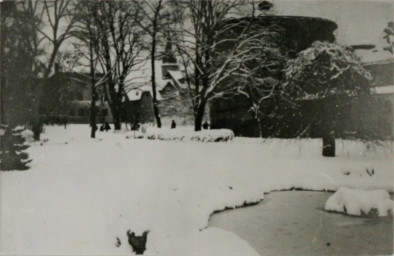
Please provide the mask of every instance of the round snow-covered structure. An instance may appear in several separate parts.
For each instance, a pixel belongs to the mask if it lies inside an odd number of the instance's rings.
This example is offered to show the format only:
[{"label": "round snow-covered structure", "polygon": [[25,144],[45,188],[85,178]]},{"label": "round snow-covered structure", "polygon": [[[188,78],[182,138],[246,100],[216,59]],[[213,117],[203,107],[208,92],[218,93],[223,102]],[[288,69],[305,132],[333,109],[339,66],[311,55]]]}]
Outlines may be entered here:
[{"label": "round snow-covered structure", "polygon": [[[312,17],[292,16],[261,16],[252,21],[269,28],[275,27],[281,31],[278,44],[286,53],[289,58],[294,58],[301,51],[311,46],[313,42],[320,41],[335,42],[335,37],[334,32],[337,28],[336,22],[326,19]],[[250,111],[250,103],[246,96],[242,95],[238,95],[228,99],[216,99],[211,102],[210,109],[211,128],[227,128],[233,130],[236,135],[247,136],[258,136],[259,132],[258,125]],[[239,19],[232,19],[227,22],[236,24],[226,36],[236,36],[248,25],[251,18],[246,17]],[[231,47],[231,45],[226,45],[222,48]]]}]

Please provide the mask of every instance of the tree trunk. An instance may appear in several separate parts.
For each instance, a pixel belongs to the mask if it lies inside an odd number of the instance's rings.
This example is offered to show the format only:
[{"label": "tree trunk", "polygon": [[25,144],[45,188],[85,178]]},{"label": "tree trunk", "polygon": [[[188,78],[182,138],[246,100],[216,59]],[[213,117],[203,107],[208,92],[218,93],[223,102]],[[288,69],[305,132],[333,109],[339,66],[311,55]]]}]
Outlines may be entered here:
[{"label": "tree trunk", "polygon": [[153,111],[156,122],[158,128],[161,128],[162,125],[160,116],[159,111],[157,97],[156,89],[155,76],[155,55],[156,54],[152,53],[151,65],[152,73],[151,81],[152,85],[152,90],[153,98],[152,96],[153,106]]},{"label": "tree trunk", "polygon": [[329,132],[326,132],[324,133],[322,138],[323,142],[323,146],[322,155],[326,157],[335,157],[335,136],[333,131]]},{"label": "tree trunk", "polygon": [[[3,91],[5,87],[7,87],[6,83],[7,79],[7,78],[4,74],[4,78],[2,77],[1,77],[0,92],[0,124],[4,124],[6,123],[4,107],[4,99],[5,99],[4,95],[4,91]],[[0,63],[0,67],[1,69],[1,65]],[[0,9],[1,11],[1,6]]]},{"label": "tree trunk", "polygon": [[[155,61],[156,45],[156,41],[157,21],[157,17],[159,10],[160,9],[157,9],[154,22],[153,34],[152,35],[151,56],[151,71],[152,69],[151,77],[152,93],[153,111],[156,122],[158,128],[161,128],[162,125],[158,106],[156,89],[155,68]],[[161,4],[161,1],[158,3]]]},{"label": "tree trunk", "polygon": [[261,122],[260,118],[257,119],[259,132],[260,138],[263,138],[263,126]]},{"label": "tree trunk", "polygon": [[[90,114],[91,137],[91,138],[95,138],[96,130],[97,132],[96,116],[97,112],[96,105],[96,101],[98,97],[95,87],[95,78],[94,61],[92,39],[91,37],[90,46],[90,65],[91,85],[91,91],[92,97],[91,101]],[[89,29],[90,31],[90,27],[89,25]]]},{"label": "tree trunk", "polygon": [[95,123],[93,124],[91,124],[91,138],[95,138],[95,135],[98,128],[97,129],[97,124]]},{"label": "tree trunk", "polygon": [[[34,84],[35,86],[34,90],[33,113],[32,129],[33,133],[33,138],[35,141],[39,141],[40,139],[40,135],[42,131],[42,123],[41,121],[39,107],[41,95],[39,86],[36,84]],[[33,84],[35,82],[34,80]]]},{"label": "tree trunk", "polygon": [[195,126],[194,130],[197,131],[201,131],[203,119],[205,110],[205,106],[206,104],[205,100],[202,100],[198,106],[197,111],[195,117],[194,124]]},{"label": "tree trunk", "polygon": [[158,129],[159,127],[160,129],[162,125],[161,120],[159,113],[159,109],[157,105],[157,101],[155,102],[154,103],[154,107],[153,105],[154,110],[154,114]]},{"label": "tree trunk", "polygon": [[41,123],[39,120],[34,120],[32,126],[33,135],[33,139],[36,141],[39,141],[40,139],[40,135],[42,130]]},{"label": "tree trunk", "polygon": [[113,118],[114,130],[120,130],[121,128],[121,104],[119,104],[118,99],[116,93],[112,93],[113,96],[112,97],[113,101],[111,105],[110,103],[110,107]]},{"label": "tree trunk", "polygon": [[116,112],[113,118],[114,118],[114,130],[121,130],[121,120],[119,111],[116,111]]}]

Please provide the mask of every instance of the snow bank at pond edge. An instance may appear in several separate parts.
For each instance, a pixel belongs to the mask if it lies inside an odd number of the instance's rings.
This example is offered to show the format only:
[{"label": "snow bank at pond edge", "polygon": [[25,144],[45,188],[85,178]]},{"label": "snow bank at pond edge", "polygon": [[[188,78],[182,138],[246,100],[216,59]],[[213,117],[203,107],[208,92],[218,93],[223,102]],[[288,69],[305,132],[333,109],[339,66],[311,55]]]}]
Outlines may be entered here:
[{"label": "snow bank at pond edge", "polygon": [[344,213],[349,215],[362,216],[376,216],[374,215],[382,216],[386,216],[389,214],[394,214],[393,210],[393,206],[394,202],[390,198],[390,196],[387,191],[383,190],[367,190],[344,188],[339,188],[327,201],[325,205],[325,210],[339,212]]}]

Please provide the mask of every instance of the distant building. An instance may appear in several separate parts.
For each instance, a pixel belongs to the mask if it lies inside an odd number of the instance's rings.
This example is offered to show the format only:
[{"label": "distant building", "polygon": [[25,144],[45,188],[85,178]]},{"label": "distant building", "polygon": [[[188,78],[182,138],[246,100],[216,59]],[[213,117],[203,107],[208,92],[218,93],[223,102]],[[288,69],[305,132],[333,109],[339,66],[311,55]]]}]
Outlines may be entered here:
[{"label": "distant building", "polygon": [[[155,60],[156,92],[160,116],[163,124],[169,126],[173,119],[179,124],[190,124],[193,119],[191,102],[188,89],[185,81],[184,74],[174,55],[170,54],[171,48],[168,43],[163,57],[159,60]],[[137,71],[131,72],[126,79],[126,94],[123,101],[124,109],[123,120],[131,123],[149,123],[154,122],[153,107],[152,99],[153,95],[151,84],[151,63],[148,61],[140,66]]]},{"label": "distant building", "polygon": [[[366,102],[362,99],[352,100],[342,111],[340,116],[336,119],[340,128],[335,136],[346,138],[354,137],[359,138],[377,138],[382,139],[394,137],[393,120],[394,88],[394,58],[383,60],[363,61],[366,68],[371,71],[373,78],[372,84],[375,91],[373,97]],[[297,53],[311,46],[315,40],[332,42],[335,40],[334,31],[337,27],[333,21],[318,18],[287,16],[264,16],[260,17],[262,24],[273,24],[280,25],[285,31],[282,44],[289,52],[290,58],[295,57]],[[246,96],[240,95],[227,99],[216,99],[210,102],[210,119],[212,128],[231,128],[237,136],[260,137],[258,124],[250,110],[251,105]],[[312,117],[303,116],[303,119],[295,118],[285,119],[286,124],[278,133],[278,120],[267,116],[262,122],[263,136],[295,137],[298,127],[307,127],[303,136],[320,137],[321,127],[317,124],[309,124]],[[308,113],[308,109],[312,109],[321,103],[316,100],[309,100],[302,103],[303,113]],[[269,109],[275,107],[275,102],[269,102],[265,107]],[[374,47],[365,46],[358,49],[370,50]]]},{"label": "distant building", "polygon": [[[60,123],[65,118],[70,123],[90,123],[90,108],[92,96],[89,73],[67,72],[62,72],[56,64],[54,75],[49,78],[42,91],[42,96],[40,113],[46,123]],[[112,122],[112,116],[108,104],[103,101],[99,101],[95,103],[99,110],[97,116],[96,120],[98,123],[103,122]]]},{"label": "distant building", "polygon": [[394,114],[393,110],[394,102],[394,58],[390,59],[364,63],[364,65],[367,69],[371,71],[373,78],[373,84],[375,92],[374,98],[376,99],[376,104],[374,109],[371,114],[371,120],[375,119],[375,124],[379,133],[384,136],[394,138]]},{"label": "distant building", "polygon": [[[386,60],[364,63],[364,67],[371,72],[373,79],[371,84],[373,91],[372,97],[364,98],[365,97],[355,98],[343,98],[348,102],[339,111],[336,116],[336,125],[335,136],[343,138],[378,139],[394,139],[394,131],[393,127],[394,123],[393,107],[394,101],[394,59]],[[321,137],[322,128],[320,123],[312,123],[306,131],[306,135],[312,137]],[[319,108],[320,100],[310,100],[302,102],[300,106],[304,108],[303,112],[308,113],[307,109]],[[305,120],[297,120],[298,124],[312,119],[306,115]]]},{"label": "distant building", "polygon": [[[311,46],[314,41],[322,41],[335,42],[334,32],[337,28],[336,23],[330,20],[319,18],[295,16],[259,16],[256,21],[260,24],[267,27],[274,26],[280,27],[283,32],[281,37],[278,43],[287,51],[290,58],[295,58],[299,52],[306,49]],[[215,99],[210,102],[210,120],[212,129],[223,128],[229,128],[238,136],[259,137],[259,127],[250,108],[251,108],[250,101],[245,95],[238,95],[228,99]],[[235,30],[242,30],[242,24],[243,19],[234,19],[234,23],[241,24],[239,27],[235,26]],[[270,134],[266,130],[271,126],[267,124],[263,134]]]}]

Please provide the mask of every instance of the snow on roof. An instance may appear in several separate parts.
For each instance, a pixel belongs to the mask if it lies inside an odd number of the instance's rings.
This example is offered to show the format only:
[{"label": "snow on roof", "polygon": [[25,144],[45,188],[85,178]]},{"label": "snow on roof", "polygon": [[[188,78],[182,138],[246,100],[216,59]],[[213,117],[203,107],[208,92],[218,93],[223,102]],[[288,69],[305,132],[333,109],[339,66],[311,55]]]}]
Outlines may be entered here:
[{"label": "snow on roof", "polygon": [[394,94],[394,85],[390,85],[388,86],[381,86],[373,88],[375,89],[375,93],[378,94]]},{"label": "snow on roof", "polygon": [[387,64],[393,64],[394,62],[394,58],[390,58],[388,59],[382,59],[374,61],[363,62],[363,65],[366,66],[378,65]]},{"label": "snow on roof", "polygon": [[[151,69],[151,65],[150,61],[146,61],[134,69],[126,78],[125,82],[126,88],[133,88],[138,87],[142,84],[151,85],[151,76],[152,74]],[[161,60],[155,60],[155,77],[156,85],[159,91],[163,89],[168,83],[172,79],[163,79],[162,66],[167,64],[163,64]],[[184,77],[182,71],[167,71],[175,82],[182,88],[186,86],[179,81]],[[170,65],[176,65],[175,63]]]},{"label": "snow on roof", "polygon": [[171,76],[173,79],[179,80],[183,78],[183,75],[181,71],[170,71],[172,70],[168,71],[168,72]]},{"label": "snow on roof", "polygon": [[[138,84],[145,83],[150,85],[152,72],[151,71],[151,63],[150,61],[146,61],[141,64],[132,71],[129,74],[126,78],[126,86],[132,86],[136,84]],[[163,79],[162,68],[162,61],[160,60],[156,60],[155,63],[155,76],[156,82],[158,86],[165,86],[166,84],[165,79]]]},{"label": "snow on roof", "polygon": [[186,86],[184,82],[183,84],[180,80],[184,78],[184,76],[182,72],[183,71],[168,71],[168,73],[173,79],[177,84],[177,86],[183,89],[186,89]]},{"label": "snow on roof", "polygon": [[[142,85],[142,86],[130,90],[126,93],[129,100],[130,101],[139,101],[141,98],[143,93],[148,91],[153,98],[153,93],[152,89],[150,85]],[[159,90],[159,88],[156,88],[156,92],[157,100],[163,100],[163,98],[160,93]]]},{"label": "snow on roof", "polygon": [[132,90],[127,93],[127,96],[130,101],[136,101],[140,100],[142,95],[142,91],[141,91],[137,89],[133,90]]},{"label": "snow on roof", "polygon": [[365,42],[365,44],[369,44],[374,46],[374,48],[370,49],[356,49],[355,52],[360,58],[363,63],[371,63],[383,61],[389,61],[389,60],[394,58],[394,55],[389,52],[389,51],[383,49],[388,46],[387,45],[385,41],[383,39],[383,34],[379,39],[374,42]]},{"label": "snow on roof", "polygon": [[392,56],[389,52],[379,49],[375,49],[373,50],[356,50],[356,53],[360,58],[362,62],[367,64],[368,63],[373,62],[388,61],[391,59],[393,59],[393,54]]}]

